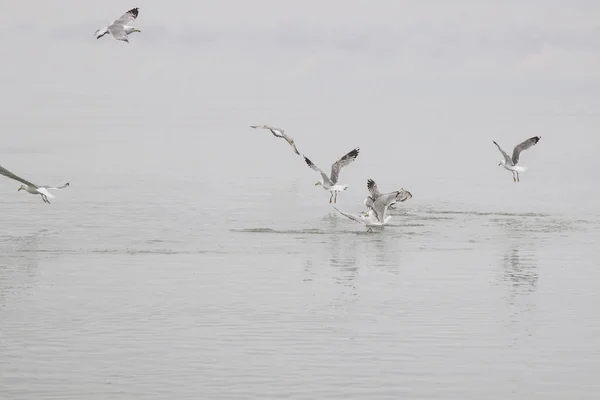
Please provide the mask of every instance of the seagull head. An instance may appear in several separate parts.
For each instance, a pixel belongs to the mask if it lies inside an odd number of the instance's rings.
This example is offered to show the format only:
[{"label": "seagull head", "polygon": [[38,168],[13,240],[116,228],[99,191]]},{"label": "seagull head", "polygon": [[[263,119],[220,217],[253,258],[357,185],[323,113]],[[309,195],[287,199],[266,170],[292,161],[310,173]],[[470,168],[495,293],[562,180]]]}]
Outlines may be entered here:
[{"label": "seagull head", "polygon": [[314,185],[315,186],[323,185],[323,181],[321,180],[317,181]]},{"label": "seagull head", "polygon": [[506,162],[503,158],[499,163],[498,166],[504,166]]}]

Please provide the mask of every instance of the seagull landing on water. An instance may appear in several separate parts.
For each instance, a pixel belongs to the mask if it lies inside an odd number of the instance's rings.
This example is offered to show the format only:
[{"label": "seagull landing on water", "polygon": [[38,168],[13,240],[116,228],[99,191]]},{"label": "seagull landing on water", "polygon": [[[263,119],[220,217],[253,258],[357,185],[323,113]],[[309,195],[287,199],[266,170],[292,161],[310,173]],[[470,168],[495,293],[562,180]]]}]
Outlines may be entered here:
[{"label": "seagull landing on water", "polygon": [[332,207],[342,215],[356,222],[366,226],[368,228],[367,231],[372,232],[372,228],[380,228],[384,226],[391,218],[391,216],[387,216],[383,223],[376,217],[374,211],[372,210],[364,214],[354,214],[343,212],[334,206]]},{"label": "seagull landing on water", "polygon": [[[377,184],[371,179],[367,179],[367,187],[371,195],[364,199],[364,204],[368,210],[373,209],[374,201],[382,195],[379,190]],[[390,204],[389,208],[392,209],[394,204],[397,202],[403,202],[411,198],[412,198],[412,194],[408,191],[407,191],[402,188],[398,191],[401,194]]]},{"label": "seagull landing on water", "polygon": [[275,137],[282,138],[287,141],[297,155],[301,155],[300,154],[296,147],[293,139],[287,135],[285,133],[283,129],[273,127],[266,125],[252,125],[251,128],[258,129],[267,129],[271,131],[271,132]]},{"label": "seagull landing on water", "polygon": [[520,153],[538,143],[541,138],[540,136],[536,136],[528,139],[516,146],[513,151],[512,158],[508,156],[508,155],[495,141],[493,142],[498,148],[504,157],[497,166],[502,166],[506,169],[512,172],[514,182],[520,182],[519,172],[524,172],[527,168],[518,165]]},{"label": "seagull landing on water", "polygon": [[98,39],[107,34],[112,35],[114,39],[125,42],[129,43],[128,35],[134,32],[141,32],[140,30],[126,24],[135,20],[139,13],[139,8],[136,7],[128,11],[110,25],[97,30],[95,33],[96,38]]},{"label": "seagull landing on water", "polygon": [[368,231],[372,231],[372,227],[382,227],[388,223],[392,217],[386,214],[390,205],[406,200],[406,191],[396,191],[386,194],[380,194],[373,203],[369,211],[363,214],[362,213],[358,215],[342,212],[334,206],[334,207],[338,212],[346,217],[364,225],[368,228]]},{"label": "seagull landing on water", "polygon": [[56,187],[42,186],[38,186],[14,174],[1,166],[0,167],[0,174],[20,182],[24,184],[19,187],[18,191],[24,190],[31,194],[39,194],[42,198],[45,203],[50,204],[48,198],[55,198],[55,196],[48,191],[52,190],[56,190],[65,188],[70,185],[68,182],[62,186]]},{"label": "seagull landing on water", "polygon": [[315,183],[315,186],[321,185],[326,190],[331,192],[329,203],[336,202],[337,198],[337,193],[348,189],[348,185],[338,185],[340,170],[355,160],[359,153],[360,149],[358,147],[349,152],[331,166],[331,173],[329,177],[305,156],[304,159],[307,165],[312,169],[320,173],[323,179]]}]

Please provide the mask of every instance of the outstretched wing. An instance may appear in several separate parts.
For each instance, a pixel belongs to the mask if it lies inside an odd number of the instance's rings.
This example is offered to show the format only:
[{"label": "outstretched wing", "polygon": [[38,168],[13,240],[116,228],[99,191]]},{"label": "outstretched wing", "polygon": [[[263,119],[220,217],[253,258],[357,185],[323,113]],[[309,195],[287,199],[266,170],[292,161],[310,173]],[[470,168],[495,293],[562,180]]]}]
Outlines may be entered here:
[{"label": "outstretched wing", "polygon": [[124,14],[116,20],[113,22],[112,26],[118,25],[123,26],[136,19],[139,13],[139,8],[135,8],[131,9]]},{"label": "outstretched wing", "polygon": [[282,131],[280,131],[282,136],[289,144],[297,155],[301,155],[296,147],[293,139],[287,135]]},{"label": "outstretched wing", "polygon": [[381,194],[376,183],[371,179],[368,179],[367,183],[367,187],[368,189],[371,194],[371,198],[374,199],[378,198]]},{"label": "outstretched wing", "polygon": [[538,143],[538,142],[541,138],[542,137],[536,136],[528,139],[516,146],[513,151],[512,160],[513,165],[517,164],[519,160],[520,153]]},{"label": "outstretched wing", "polygon": [[350,219],[361,224],[365,225],[365,223],[360,217],[356,215],[343,212],[338,209],[334,206],[333,207],[334,209],[344,216],[345,216]]},{"label": "outstretched wing", "polygon": [[49,190],[58,190],[63,189],[71,185],[70,184],[68,181],[67,183],[63,185],[58,187],[54,187],[42,186],[39,188],[43,188]]},{"label": "outstretched wing", "polygon": [[304,159],[307,165],[312,169],[318,172],[322,175],[323,179],[323,181],[330,185],[332,185],[332,183],[328,176],[319,168],[306,157],[304,155]]},{"label": "outstretched wing", "polygon": [[276,128],[268,125],[262,124],[264,125],[254,125],[250,126],[251,128],[258,129],[265,129],[270,130],[273,135],[277,137],[283,137],[284,129]]},{"label": "outstretched wing", "polygon": [[32,183],[14,174],[1,166],[0,167],[0,174],[20,182],[30,187],[35,188],[37,189],[38,187]]},{"label": "outstretched wing", "polygon": [[512,160],[504,150],[494,141],[492,142],[497,146],[499,150],[502,154],[504,157],[507,165],[513,165]]},{"label": "outstretched wing", "polygon": [[374,202],[372,209],[374,212],[376,217],[382,224],[385,220],[385,216],[388,208],[391,204],[395,203],[402,194],[403,193],[399,191],[389,193],[380,195]]},{"label": "outstretched wing", "polygon": [[340,171],[342,168],[348,165],[355,160],[359,153],[360,149],[357,147],[345,155],[340,159],[333,164],[331,170],[330,179],[333,184],[336,184],[338,180]]}]

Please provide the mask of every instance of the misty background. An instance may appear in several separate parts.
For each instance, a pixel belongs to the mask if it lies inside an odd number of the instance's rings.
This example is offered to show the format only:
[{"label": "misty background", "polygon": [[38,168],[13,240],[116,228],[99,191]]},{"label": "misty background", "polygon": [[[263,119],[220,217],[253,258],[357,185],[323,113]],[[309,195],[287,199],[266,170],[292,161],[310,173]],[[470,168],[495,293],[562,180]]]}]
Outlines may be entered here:
[{"label": "misty background", "polygon": [[[493,398],[594,399],[600,388],[596,374],[600,367],[597,312],[600,224],[598,174],[600,79],[600,5],[597,1],[317,1],[135,1],[101,1],[0,1],[0,165],[37,185],[71,184],[46,205],[39,197],[16,191],[20,183],[0,176],[0,398],[63,398],[353,398]],[[375,179],[383,193],[405,187],[414,197],[398,206],[383,232],[366,235],[364,227],[337,214],[328,204],[329,193],[313,184],[320,178],[284,141],[249,125],[268,124],[282,128],[295,139],[298,150],[325,171],[340,157],[359,145],[360,156],[340,173],[340,182],[350,188],[338,196],[338,209],[355,213],[363,210],[367,178]],[[491,141],[495,140],[510,154],[514,146],[531,136],[542,136],[540,143],[521,154],[520,164],[529,168],[518,183],[498,163],[502,157]],[[129,45],[106,36],[97,41],[93,33],[135,6],[140,10]]]},{"label": "misty background", "polygon": [[[254,189],[271,191],[267,179],[284,179],[309,188],[318,176],[265,132],[249,130],[248,125],[266,123],[282,127],[295,139],[301,152],[324,169],[349,150],[360,145],[362,155],[341,177],[354,189],[342,196],[355,201],[362,199],[367,176],[386,185],[409,187],[418,198],[436,201],[459,196],[452,188],[460,187],[461,201],[478,196],[500,197],[509,204],[516,195],[532,204],[575,207],[579,196],[599,196],[594,187],[599,164],[596,154],[600,72],[598,18],[600,5],[592,1],[563,2],[555,1],[503,2],[491,6],[474,2],[399,2],[309,1],[291,5],[275,1],[237,2],[141,2],[129,5],[119,1],[90,2],[7,2],[0,5],[3,22],[0,32],[2,51],[2,166],[35,182],[71,180],[70,197],[110,173],[116,181],[126,174],[141,184],[169,179],[184,186],[205,180],[222,183],[264,176]],[[530,168],[518,189],[508,173],[496,167],[501,156],[491,141],[496,140],[509,152],[518,142],[535,135],[543,136],[540,144],[522,156],[522,164]],[[92,33],[135,5],[141,12],[134,25],[143,32],[131,35],[130,45],[106,37],[96,41]],[[6,181],[0,187],[4,198],[13,193],[13,185]],[[302,194],[322,198],[327,196],[314,189]],[[567,193],[560,188],[567,182],[573,187]]]}]

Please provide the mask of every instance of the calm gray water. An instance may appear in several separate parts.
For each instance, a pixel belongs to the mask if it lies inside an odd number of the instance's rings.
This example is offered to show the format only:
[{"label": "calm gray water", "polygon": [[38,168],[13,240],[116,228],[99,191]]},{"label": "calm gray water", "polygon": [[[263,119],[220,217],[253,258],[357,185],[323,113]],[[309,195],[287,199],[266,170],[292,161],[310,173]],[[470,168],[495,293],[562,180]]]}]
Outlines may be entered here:
[{"label": "calm gray water", "polygon": [[[106,399],[111,398],[336,399],[439,399],[596,398],[600,385],[596,376],[600,366],[598,266],[600,227],[593,188],[575,177],[560,191],[546,183],[559,167],[543,166],[543,141],[528,156],[539,167],[522,174],[522,183],[514,185],[510,173],[494,167],[499,155],[489,148],[488,163],[462,177],[449,170],[426,171],[391,170],[366,150],[342,175],[352,187],[338,197],[338,208],[352,212],[361,210],[367,176],[375,178],[383,191],[402,186],[412,191],[414,198],[398,207],[384,232],[366,234],[363,227],[336,214],[327,203],[328,193],[311,185],[319,178],[284,144],[262,135],[268,156],[255,162],[241,150],[226,170],[211,169],[219,157],[202,154],[196,171],[174,163],[172,177],[159,163],[147,173],[120,159],[132,169],[119,173],[85,167],[64,167],[66,152],[57,151],[39,155],[44,160],[56,159],[57,169],[70,172],[71,187],[60,192],[49,207],[38,198],[16,190],[18,183],[1,180],[2,226],[0,233],[0,393],[2,398]],[[61,183],[66,178],[27,163],[23,155],[10,153],[2,164],[24,174]]]}]

